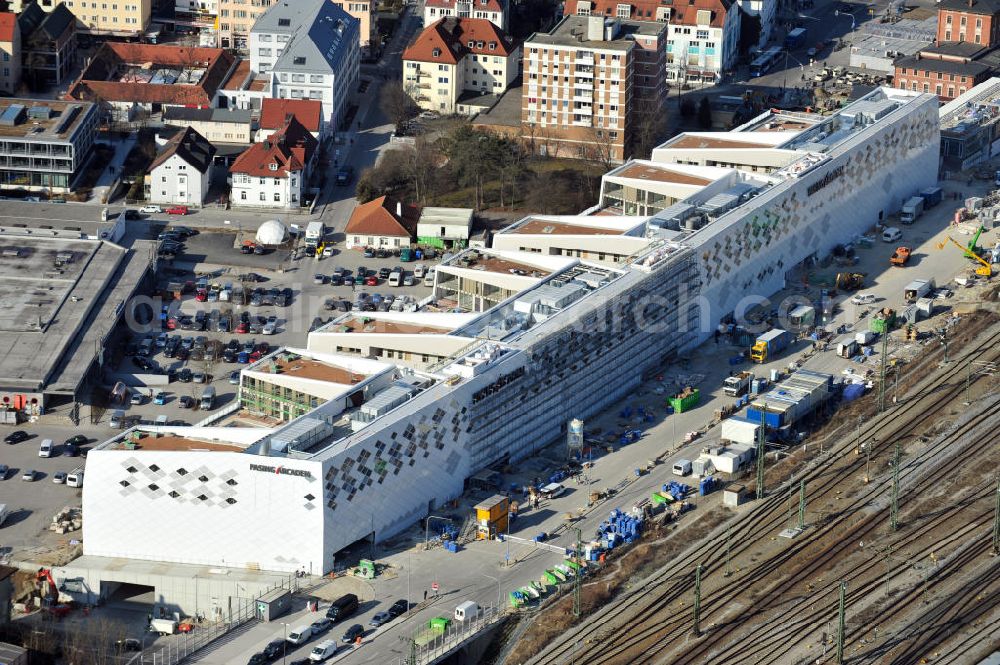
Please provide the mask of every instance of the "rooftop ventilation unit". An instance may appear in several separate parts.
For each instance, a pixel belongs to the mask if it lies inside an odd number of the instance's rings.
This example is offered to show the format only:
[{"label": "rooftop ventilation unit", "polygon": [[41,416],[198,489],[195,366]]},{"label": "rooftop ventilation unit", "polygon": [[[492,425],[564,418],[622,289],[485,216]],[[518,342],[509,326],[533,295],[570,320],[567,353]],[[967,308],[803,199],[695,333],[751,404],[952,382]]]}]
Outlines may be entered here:
[{"label": "rooftop ventilation unit", "polygon": [[0,126],[15,126],[23,122],[26,111],[26,106],[19,104],[10,104],[0,115]]}]

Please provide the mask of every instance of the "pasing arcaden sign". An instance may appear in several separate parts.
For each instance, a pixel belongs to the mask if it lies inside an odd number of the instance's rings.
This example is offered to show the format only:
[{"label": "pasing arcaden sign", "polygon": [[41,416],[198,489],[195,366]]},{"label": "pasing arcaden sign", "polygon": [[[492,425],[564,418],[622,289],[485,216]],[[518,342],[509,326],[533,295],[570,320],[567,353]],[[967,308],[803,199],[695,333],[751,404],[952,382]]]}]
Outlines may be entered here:
[{"label": "pasing arcaden sign", "polygon": [[250,470],[265,473],[269,473],[279,475],[283,475],[303,477],[308,479],[312,479],[312,475],[310,471],[301,469],[290,468],[281,466],[274,466],[255,464],[250,464]]}]

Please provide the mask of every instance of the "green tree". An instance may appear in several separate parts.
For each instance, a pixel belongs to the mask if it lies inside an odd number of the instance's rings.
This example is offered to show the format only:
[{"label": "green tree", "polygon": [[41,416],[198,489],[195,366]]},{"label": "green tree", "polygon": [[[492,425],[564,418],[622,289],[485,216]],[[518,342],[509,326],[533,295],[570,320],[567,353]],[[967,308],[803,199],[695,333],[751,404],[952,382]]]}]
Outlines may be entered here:
[{"label": "green tree", "polygon": [[406,123],[417,114],[419,108],[400,82],[388,82],[381,87],[379,103],[380,108],[387,118],[394,124],[396,133],[401,134]]}]

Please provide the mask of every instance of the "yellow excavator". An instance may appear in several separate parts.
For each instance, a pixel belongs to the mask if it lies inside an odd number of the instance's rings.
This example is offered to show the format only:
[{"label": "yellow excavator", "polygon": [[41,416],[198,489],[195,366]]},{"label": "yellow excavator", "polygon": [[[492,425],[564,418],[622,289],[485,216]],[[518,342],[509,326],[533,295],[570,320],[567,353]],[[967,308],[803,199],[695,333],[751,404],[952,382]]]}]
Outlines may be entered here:
[{"label": "yellow excavator", "polygon": [[861,273],[837,273],[835,283],[837,289],[842,290],[856,290],[864,286],[865,275]]},{"label": "yellow excavator", "polygon": [[[978,255],[949,236],[947,239],[964,253],[968,257],[981,264],[975,268],[975,274],[987,278],[992,276],[992,265]],[[945,240],[937,244],[938,249],[943,249],[947,243]]]}]

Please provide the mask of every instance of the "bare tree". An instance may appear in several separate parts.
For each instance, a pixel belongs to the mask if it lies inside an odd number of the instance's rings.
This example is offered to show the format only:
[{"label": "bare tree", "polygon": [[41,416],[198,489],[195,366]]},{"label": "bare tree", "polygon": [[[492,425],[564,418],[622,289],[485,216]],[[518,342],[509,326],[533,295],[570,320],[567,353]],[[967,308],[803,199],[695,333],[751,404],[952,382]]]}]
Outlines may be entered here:
[{"label": "bare tree", "polygon": [[394,125],[397,134],[401,133],[407,121],[416,115],[418,108],[416,104],[402,84],[397,82],[390,82],[382,86],[380,94],[380,109]]}]

